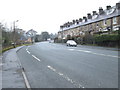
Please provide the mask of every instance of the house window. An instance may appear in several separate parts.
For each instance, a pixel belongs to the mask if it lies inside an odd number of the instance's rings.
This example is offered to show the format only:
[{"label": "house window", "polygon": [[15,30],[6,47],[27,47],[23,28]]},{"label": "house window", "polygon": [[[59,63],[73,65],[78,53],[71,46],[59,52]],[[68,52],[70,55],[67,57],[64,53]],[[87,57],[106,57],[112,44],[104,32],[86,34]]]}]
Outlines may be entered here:
[{"label": "house window", "polygon": [[103,23],[105,27],[107,24],[107,20],[104,20]]},{"label": "house window", "polygon": [[115,17],[113,17],[113,24],[117,24],[117,18]]}]

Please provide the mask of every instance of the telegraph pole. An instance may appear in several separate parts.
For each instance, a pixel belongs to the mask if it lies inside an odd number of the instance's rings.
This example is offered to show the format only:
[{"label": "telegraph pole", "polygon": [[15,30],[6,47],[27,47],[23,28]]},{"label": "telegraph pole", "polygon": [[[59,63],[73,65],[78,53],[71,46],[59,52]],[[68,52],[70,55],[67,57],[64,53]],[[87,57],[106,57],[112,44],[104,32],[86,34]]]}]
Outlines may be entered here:
[{"label": "telegraph pole", "polygon": [[61,37],[62,35],[62,45],[63,43],[63,26],[60,26],[60,27],[62,30]]},{"label": "telegraph pole", "polygon": [[15,26],[17,26],[14,24],[20,20],[17,20],[13,22],[13,43],[12,44],[15,49],[15,46],[16,42],[15,38],[15,34],[16,30]]}]

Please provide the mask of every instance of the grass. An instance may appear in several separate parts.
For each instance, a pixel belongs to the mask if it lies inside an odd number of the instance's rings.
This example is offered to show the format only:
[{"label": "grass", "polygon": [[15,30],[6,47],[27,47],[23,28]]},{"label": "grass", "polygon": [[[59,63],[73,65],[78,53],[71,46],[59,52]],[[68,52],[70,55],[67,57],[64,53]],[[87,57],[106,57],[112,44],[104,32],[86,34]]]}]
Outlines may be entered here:
[{"label": "grass", "polygon": [[[0,53],[2,53],[9,50],[15,48],[12,46],[8,46],[10,47],[3,48],[1,51],[0,49]],[[16,45],[16,47],[23,46],[23,45],[27,46],[28,45],[33,45],[31,44],[22,44],[20,45]]]}]

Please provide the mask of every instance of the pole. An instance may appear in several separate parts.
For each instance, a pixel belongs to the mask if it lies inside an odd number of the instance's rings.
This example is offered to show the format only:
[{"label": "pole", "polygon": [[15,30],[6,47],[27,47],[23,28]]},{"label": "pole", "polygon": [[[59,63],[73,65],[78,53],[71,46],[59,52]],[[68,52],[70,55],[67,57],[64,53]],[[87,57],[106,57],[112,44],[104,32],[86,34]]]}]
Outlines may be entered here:
[{"label": "pole", "polygon": [[15,34],[16,30],[15,27],[15,23],[19,21],[20,20],[17,20],[13,22],[13,47],[15,48],[16,41]]},{"label": "pole", "polygon": [[62,45],[63,43],[63,28],[62,30]]},{"label": "pole", "polygon": [[13,23],[13,43],[12,44],[15,49],[15,20]]}]

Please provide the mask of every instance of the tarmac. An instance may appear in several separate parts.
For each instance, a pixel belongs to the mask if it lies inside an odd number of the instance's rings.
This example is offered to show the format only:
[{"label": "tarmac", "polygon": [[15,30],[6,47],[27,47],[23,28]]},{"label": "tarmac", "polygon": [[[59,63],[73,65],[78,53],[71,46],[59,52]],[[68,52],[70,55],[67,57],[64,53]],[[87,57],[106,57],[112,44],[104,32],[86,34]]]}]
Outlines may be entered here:
[{"label": "tarmac", "polygon": [[[25,46],[20,46],[22,47],[19,47],[9,50],[5,52],[1,55],[0,56],[0,90],[6,88],[27,88],[24,77],[23,76],[22,71],[22,67],[20,63],[19,59],[16,52],[21,48]],[[107,49],[118,50],[117,48],[116,48],[109,48]],[[86,45],[85,47],[87,47]]]}]

